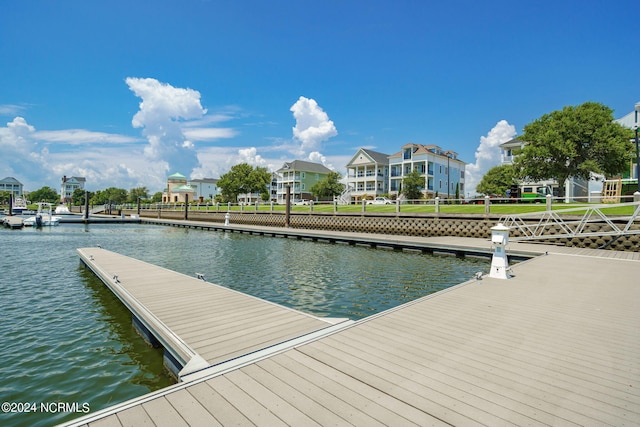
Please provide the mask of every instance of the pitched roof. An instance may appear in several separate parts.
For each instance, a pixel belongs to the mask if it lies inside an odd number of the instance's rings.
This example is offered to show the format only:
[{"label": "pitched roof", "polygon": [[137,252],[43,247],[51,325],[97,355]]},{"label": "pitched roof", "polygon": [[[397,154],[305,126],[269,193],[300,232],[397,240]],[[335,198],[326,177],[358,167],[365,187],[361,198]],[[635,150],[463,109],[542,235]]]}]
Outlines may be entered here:
[{"label": "pitched roof", "polygon": [[328,168],[321,164],[299,160],[295,160],[292,162],[285,162],[284,165],[276,172],[292,171],[290,170],[296,171],[313,172],[325,174],[332,172],[332,170]]},{"label": "pitched roof", "polygon": [[520,137],[517,137],[503,143],[499,144],[499,147],[506,147],[515,146],[519,146],[525,143],[525,142],[520,139]]},{"label": "pitched roof", "polygon": [[23,185],[23,184],[13,177],[7,177],[1,180],[0,181],[0,182],[8,184],[8,183],[15,184]]},{"label": "pitched roof", "polygon": [[363,148],[360,149],[365,152],[367,154],[377,163],[388,163],[389,154],[382,153],[367,149]]}]

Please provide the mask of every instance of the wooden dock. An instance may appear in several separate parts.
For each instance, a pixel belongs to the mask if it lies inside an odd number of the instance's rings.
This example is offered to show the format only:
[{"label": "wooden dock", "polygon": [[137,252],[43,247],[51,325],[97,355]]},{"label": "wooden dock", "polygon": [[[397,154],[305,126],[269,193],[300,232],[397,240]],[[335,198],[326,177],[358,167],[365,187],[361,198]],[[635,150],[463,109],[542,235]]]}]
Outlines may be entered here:
[{"label": "wooden dock", "polygon": [[[274,351],[258,352],[184,375],[181,383],[67,423],[80,426],[180,425],[364,425],[486,425],[548,425],[619,426],[640,424],[640,254],[517,243],[512,245],[519,251],[544,254],[512,266],[513,278],[473,280],[362,320]],[[476,239],[422,238],[423,243],[439,248],[486,247],[487,241]],[[388,235],[387,240],[417,244],[415,239]],[[115,260],[110,269],[121,271],[120,264]],[[155,301],[159,309],[172,303]],[[96,268],[105,261],[94,256]]]},{"label": "wooden dock", "polygon": [[23,221],[24,217],[14,216],[6,216],[1,219],[1,221],[2,225],[6,227],[14,229],[18,228],[22,228],[24,226]]},{"label": "wooden dock", "polygon": [[134,313],[134,322],[151,341],[155,340],[165,348],[165,361],[178,377],[197,370],[317,332],[341,322],[339,319],[322,319],[259,299],[227,288],[99,248],[78,248],[78,253],[82,260],[118,297]]}]

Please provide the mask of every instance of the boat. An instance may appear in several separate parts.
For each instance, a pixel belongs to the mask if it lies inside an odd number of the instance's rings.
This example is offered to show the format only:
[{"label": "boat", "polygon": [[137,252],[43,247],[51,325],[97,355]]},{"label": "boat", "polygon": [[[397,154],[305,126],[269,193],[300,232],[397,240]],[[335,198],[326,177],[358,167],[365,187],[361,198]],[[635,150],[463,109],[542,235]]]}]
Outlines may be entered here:
[{"label": "boat", "polygon": [[23,220],[23,225],[28,226],[40,227],[45,226],[56,226],[60,223],[61,217],[52,215],[52,204],[45,202],[38,202],[38,210],[35,216],[30,217]]},{"label": "boat", "polygon": [[55,212],[56,215],[70,215],[72,214],[67,206],[63,204],[61,204],[56,207]]},{"label": "boat", "polygon": [[24,213],[29,210],[27,204],[27,200],[21,197],[16,197],[13,202],[11,212],[14,215],[19,215]]}]

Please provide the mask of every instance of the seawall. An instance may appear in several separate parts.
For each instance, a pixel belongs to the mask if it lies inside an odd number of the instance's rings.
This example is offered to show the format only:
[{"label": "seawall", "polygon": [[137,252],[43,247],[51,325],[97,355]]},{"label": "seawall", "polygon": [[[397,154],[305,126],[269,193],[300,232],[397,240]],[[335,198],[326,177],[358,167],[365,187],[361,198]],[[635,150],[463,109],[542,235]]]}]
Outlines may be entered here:
[{"label": "seawall", "polygon": [[[345,213],[291,212],[289,219],[289,228],[340,231],[430,237],[443,236],[489,238],[491,234],[491,228],[498,223],[501,215],[447,214],[371,213]],[[596,235],[568,238],[550,238],[536,241],[563,246],[583,248],[606,248],[611,250],[640,252],[640,234],[617,237],[597,234],[609,229],[607,223],[589,223],[585,230]],[[241,211],[230,211],[229,216],[230,223],[271,227],[286,227],[286,216],[284,212]],[[226,212],[216,212],[188,211],[188,220],[224,223]],[[140,217],[181,220],[185,218],[185,211],[153,210],[141,210]],[[562,230],[560,226],[549,226],[549,234],[561,234]],[[522,237],[518,230],[512,230],[511,237]],[[640,230],[640,225],[636,222],[631,229]],[[128,215],[138,213],[134,210],[124,211]],[[620,223],[624,227],[625,220],[621,218]]]}]

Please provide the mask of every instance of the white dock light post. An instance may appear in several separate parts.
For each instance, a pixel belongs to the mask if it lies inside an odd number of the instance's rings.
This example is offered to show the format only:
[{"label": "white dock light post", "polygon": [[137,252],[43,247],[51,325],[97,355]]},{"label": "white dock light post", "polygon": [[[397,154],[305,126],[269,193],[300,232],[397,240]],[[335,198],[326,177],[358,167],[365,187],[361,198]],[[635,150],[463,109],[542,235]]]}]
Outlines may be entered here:
[{"label": "white dock light post", "polygon": [[225,221],[224,225],[227,226],[229,226],[230,213],[228,211],[225,215]]},{"label": "white dock light post", "polygon": [[509,227],[504,226],[501,222],[498,225],[491,228],[492,233],[491,238],[493,249],[493,253],[489,278],[507,279],[509,278],[508,271],[508,261],[505,249],[509,239]]},{"label": "white dock light post", "polygon": [[[640,197],[640,156],[639,133],[639,129],[638,125],[634,126],[635,136],[636,158],[636,170],[637,186],[637,190],[634,194],[634,201],[638,201],[638,197]],[[638,115],[638,111],[636,111],[636,122]]]}]

